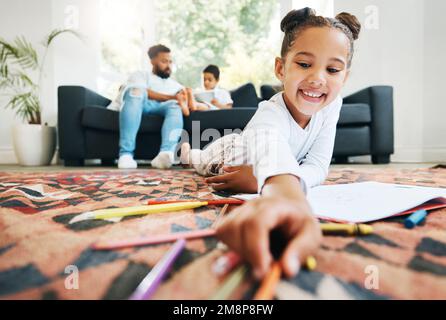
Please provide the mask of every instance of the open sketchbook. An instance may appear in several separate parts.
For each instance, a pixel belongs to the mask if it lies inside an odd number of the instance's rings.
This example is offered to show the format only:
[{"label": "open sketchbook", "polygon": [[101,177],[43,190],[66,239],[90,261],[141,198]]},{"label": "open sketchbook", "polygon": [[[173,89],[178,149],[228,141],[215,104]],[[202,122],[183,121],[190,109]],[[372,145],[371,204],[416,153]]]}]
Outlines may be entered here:
[{"label": "open sketchbook", "polygon": [[[446,189],[381,183],[380,182],[367,182],[332,185],[323,185],[312,188],[308,193],[307,198],[316,216],[323,219],[341,222],[361,223],[374,221],[397,215],[408,213],[420,206],[430,209],[442,207],[446,207]],[[247,200],[260,196],[256,194],[239,194],[232,197]]]}]

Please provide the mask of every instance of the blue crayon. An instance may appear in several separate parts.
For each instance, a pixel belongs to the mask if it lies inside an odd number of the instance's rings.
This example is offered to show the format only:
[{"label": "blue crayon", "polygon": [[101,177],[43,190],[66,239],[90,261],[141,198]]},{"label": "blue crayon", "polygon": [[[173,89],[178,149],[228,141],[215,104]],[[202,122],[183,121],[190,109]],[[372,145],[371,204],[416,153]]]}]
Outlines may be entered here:
[{"label": "blue crayon", "polygon": [[418,210],[410,215],[409,217],[405,219],[404,223],[405,227],[410,229],[413,228],[425,219],[427,212],[426,210]]}]

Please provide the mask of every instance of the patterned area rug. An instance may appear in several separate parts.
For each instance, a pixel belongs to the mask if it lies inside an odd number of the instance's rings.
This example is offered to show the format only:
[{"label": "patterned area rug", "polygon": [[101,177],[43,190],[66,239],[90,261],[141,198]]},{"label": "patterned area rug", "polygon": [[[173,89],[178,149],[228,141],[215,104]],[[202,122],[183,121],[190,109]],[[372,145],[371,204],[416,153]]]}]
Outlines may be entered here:
[{"label": "patterned area rug", "polygon": [[[113,240],[148,235],[171,233],[210,227],[221,208],[211,206],[193,210],[127,218],[117,223],[106,221],[85,221],[69,225],[68,221],[77,214],[95,209],[131,206],[147,203],[149,199],[163,198],[180,199],[218,199],[201,177],[188,170],[137,170],[124,172],[115,170],[94,172],[28,173],[0,173],[0,299],[127,299],[139,283],[171,245],[156,245],[112,251],[92,251],[89,246],[99,240]],[[431,211],[424,225],[412,230],[403,228],[401,216],[374,223],[375,234],[364,237],[324,237],[322,246],[316,255],[318,266],[314,272],[302,271],[294,279],[282,280],[277,289],[277,299],[446,299],[446,209]],[[211,265],[222,252],[215,238],[188,241],[186,248],[175,263],[171,272],[155,294],[154,299],[208,299],[224,281],[211,273]],[[326,184],[374,181],[446,188],[446,172],[445,168],[412,170],[374,169],[332,169]],[[257,284],[249,277],[231,298],[238,299],[251,299]],[[77,290],[73,282],[72,265],[79,270]],[[378,275],[370,284],[371,274]]]}]

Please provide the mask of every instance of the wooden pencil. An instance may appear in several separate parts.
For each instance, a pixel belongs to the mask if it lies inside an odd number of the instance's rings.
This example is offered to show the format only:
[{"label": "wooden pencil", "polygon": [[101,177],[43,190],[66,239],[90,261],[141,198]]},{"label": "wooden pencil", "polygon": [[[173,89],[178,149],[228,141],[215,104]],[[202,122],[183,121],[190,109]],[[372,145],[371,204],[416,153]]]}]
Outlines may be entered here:
[{"label": "wooden pencil", "polygon": [[260,286],[253,298],[255,300],[271,300],[275,293],[275,289],[280,279],[282,271],[281,267],[279,262],[274,262],[271,267],[270,271],[262,281]]},{"label": "wooden pencil", "polygon": [[225,204],[221,210],[220,209],[219,213],[216,218],[211,227],[211,228],[216,229],[219,225],[229,206],[229,204]]},{"label": "wooden pencil", "polygon": [[176,200],[148,200],[148,205],[167,204],[171,203],[188,202],[198,202],[196,201],[203,202],[207,202],[207,205],[224,205],[228,204],[239,205],[244,203],[246,201],[242,200],[233,198],[229,198],[225,199],[207,200],[182,200],[184,199]]},{"label": "wooden pencil", "polygon": [[215,229],[200,229],[198,230],[189,231],[183,232],[179,232],[171,234],[164,234],[138,238],[122,240],[112,241],[105,241],[96,243],[92,245],[92,250],[109,250],[118,249],[148,245],[159,244],[164,243],[173,242],[179,239],[187,239],[185,240],[193,239],[209,237],[215,236]]}]

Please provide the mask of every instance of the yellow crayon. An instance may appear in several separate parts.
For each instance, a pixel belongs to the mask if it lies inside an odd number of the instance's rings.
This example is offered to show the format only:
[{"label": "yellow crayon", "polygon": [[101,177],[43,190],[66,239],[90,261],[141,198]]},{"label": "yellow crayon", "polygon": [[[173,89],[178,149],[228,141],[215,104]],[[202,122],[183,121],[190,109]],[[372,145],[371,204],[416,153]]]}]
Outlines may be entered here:
[{"label": "yellow crayon", "polygon": [[305,265],[306,269],[308,269],[310,271],[314,270],[317,266],[317,262],[315,258],[312,256],[308,256],[310,257],[307,257]]},{"label": "yellow crayon", "polygon": [[323,234],[336,234],[359,235],[365,235],[372,234],[373,232],[373,227],[369,225],[363,224],[349,224],[327,223],[323,223],[321,224],[320,224]]}]

